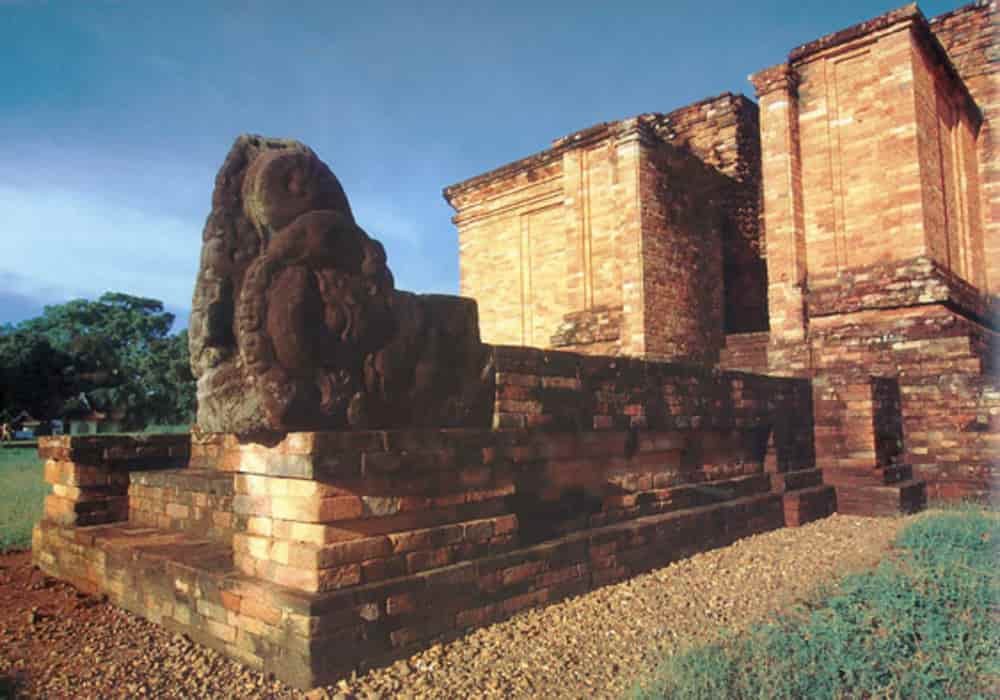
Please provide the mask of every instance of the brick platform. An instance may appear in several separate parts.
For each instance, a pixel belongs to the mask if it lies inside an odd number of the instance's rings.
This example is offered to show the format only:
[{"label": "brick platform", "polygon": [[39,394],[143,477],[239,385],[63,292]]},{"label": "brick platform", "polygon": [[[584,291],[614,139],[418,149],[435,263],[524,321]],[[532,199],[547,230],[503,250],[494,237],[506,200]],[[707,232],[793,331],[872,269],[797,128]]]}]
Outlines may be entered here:
[{"label": "brick platform", "polygon": [[[87,591],[106,593],[113,602],[300,688],[329,683],[354,669],[408,654],[431,641],[498,620],[527,607],[549,603],[751,534],[822,517],[833,511],[834,487],[822,483],[796,421],[811,422],[811,400],[807,382],[642,362],[496,348],[498,416],[552,416],[537,428],[292,433],[272,445],[244,442],[231,435],[42,438],[39,450],[58,496],[34,531],[33,556],[40,568]],[[569,367],[583,368],[571,382],[563,376]],[[508,397],[513,387],[527,392],[517,400]]]},{"label": "brick platform", "polygon": [[496,554],[370,584],[352,586],[325,593],[306,593],[247,575],[232,564],[232,551],[216,541],[126,524],[72,529],[42,522],[35,531],[36,560],[43,569],[88,591],[108,593],[112,602],[302,689],[333,682],[356,669],[409,654],[433,640],[503,619],[524,608],[550,603],[633,575],[713,546],[721,546],[744,536],[780,527],[784,523],[780,495],[764,494],[715,505],[652,516],[574,534],[504,554]]}]

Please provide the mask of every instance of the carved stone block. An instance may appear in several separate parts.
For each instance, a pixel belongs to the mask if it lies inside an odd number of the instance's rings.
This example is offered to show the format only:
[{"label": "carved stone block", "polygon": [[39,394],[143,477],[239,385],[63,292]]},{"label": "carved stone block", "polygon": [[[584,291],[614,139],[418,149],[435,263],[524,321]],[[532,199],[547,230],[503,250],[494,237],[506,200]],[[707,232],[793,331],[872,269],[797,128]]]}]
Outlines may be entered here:
[{"label": "carved stone block", "polygon": [[395,290],[384,247],[357,225],[338,179],[310,148],[298,142],[245,135],[236,140],[216,178],[212,210],[205,225],[201,261],[193,299],[189,333],[192,368],[198,380],[198,425],[202,431],[244,434],[283,433],[290,431],[353,428],[487,426],[492,415],[489,354],[480,341],[475,301],[442,295],[419,295]]}]

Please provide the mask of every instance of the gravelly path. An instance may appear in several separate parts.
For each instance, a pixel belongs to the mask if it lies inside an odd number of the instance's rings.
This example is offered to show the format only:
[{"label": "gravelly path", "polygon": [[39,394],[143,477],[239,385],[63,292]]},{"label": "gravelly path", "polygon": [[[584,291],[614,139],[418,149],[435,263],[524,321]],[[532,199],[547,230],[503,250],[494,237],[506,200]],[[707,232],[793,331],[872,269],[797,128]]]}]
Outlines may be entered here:
[{"label": "gravelly path", "polygon": [[877,519],[836,515],[797,529],[785,529],[751,537],[632,579],[510,619],[329,688],[300,693],[111,606],[78,596],[71,587],[48,581],[29,566],[26,554],[0,556],[0,676],[17,677],[19,697],[74,698],[176,697],[291,698],[457,698],[480,697],[539,698],[621,697],[662,655],[687,643],[705,641],[723,627],[737,628],[764,617],[849,572],[875,565],[907,518]]}]

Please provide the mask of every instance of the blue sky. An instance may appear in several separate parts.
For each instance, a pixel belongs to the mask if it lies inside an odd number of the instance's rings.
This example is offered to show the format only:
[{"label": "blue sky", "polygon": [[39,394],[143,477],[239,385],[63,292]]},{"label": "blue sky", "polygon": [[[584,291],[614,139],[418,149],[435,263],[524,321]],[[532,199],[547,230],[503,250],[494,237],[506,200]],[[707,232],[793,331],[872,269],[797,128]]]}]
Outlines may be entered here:
[{"label": "blue sky", "polygon": [[[552,139],[599,122],[651,111],[667,111],[725,90],[753,95],[747,74],[781,61],[791,47],[892,9],[898,2],[763,1],[660,2],[440,2],[148,1],[140,2],[0,0],[0,324],[40,314],[44,305],[114,290],[161,299],[185,323],[215,174],[236,135],[245,132],[296,138],[310,145],[341,179],[360,225],[385,244],[398,287],[416,291],[458,293],[457,235],[441,188],[547,147]],[[959,5],[928,1],[920,6],[929,18]]]}]

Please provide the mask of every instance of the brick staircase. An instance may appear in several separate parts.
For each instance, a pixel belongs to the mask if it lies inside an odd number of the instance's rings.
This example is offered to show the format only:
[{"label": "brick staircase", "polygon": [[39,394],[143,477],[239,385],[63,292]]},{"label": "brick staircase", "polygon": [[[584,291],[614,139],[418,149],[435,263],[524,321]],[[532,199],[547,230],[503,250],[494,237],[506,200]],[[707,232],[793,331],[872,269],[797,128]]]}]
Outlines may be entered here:
[{"label": "brick staircase", "polygon": [[869,516],[874,515],[885,516],[919,511],[926,506],[926,489],[924,481],[912,479],[912,470],[909,465],[894,464],[881,467],[842,467],[823,469],[823,481],[836,490],[837,511],[844,514]]},{"label": "brick staircase", "polygon": [[778,473],[770,473],[772,491],[783,494],[783,505],[786,527],[796,527],[833,514],[837,509],[835,491],[831,486],[824,484],[822,471],[818,469],[809,469]]}]

